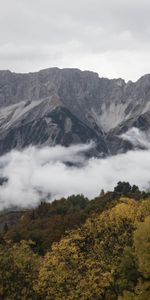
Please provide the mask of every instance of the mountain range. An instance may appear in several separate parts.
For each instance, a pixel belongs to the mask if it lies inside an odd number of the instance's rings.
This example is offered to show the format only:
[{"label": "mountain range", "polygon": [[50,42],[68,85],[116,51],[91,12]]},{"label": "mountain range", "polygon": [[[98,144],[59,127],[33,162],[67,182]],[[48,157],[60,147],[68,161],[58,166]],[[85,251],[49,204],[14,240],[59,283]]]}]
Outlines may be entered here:
[{"label": "mountain range", "polygon": [[79,143],[86,143],[93,140],[96,145],[95,154],[99,156],[113,155],[124,152],[133,148],[131,143],[121,138],[121,135],[126,132],[132,127],[136,127],[144,131],[150,130],[150,75],[145,75],[135,82],[130,81],[126,82],[122,79],[114,79],[100,78],[98,74],[90,71],[81,71],[77,69],[68,69],[50,68],[33,73],[19,74],[9,71],[0,71],[0,156],[14,148],[21,149],[30,145],[36,145],[40,146],[48,145],[52,146],[59,144],[66,146]]}]

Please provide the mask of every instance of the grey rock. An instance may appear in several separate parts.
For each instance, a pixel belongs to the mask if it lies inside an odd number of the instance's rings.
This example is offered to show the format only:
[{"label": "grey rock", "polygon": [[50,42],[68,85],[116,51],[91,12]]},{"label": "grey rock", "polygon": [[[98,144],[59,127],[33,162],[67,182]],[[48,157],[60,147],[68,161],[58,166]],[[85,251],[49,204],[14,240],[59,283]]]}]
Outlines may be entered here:
[{"label": "grey rock", "polygon": [[34,73],[22,74],[18,74],[7,71],[0,71],[0,155],[14,148],[22,148],[31,144],[42,145],[51,145],[60,144],[68,146],[73,143],[86,142],[92,139],[97,143],[97,147],[96,151],[103,155],[114,154],[132,149],[132,145],[128,142],[121,140],[118,136],[126,131],[133,126],[135,126],[145,131],[149,129],[150,125],[150,75],[146,75],[142,77],[136,82],[130,82],[126,83],[123,79],[114,79],[100,78],[97,73],[75,69],[67,69],[51,68]]}]

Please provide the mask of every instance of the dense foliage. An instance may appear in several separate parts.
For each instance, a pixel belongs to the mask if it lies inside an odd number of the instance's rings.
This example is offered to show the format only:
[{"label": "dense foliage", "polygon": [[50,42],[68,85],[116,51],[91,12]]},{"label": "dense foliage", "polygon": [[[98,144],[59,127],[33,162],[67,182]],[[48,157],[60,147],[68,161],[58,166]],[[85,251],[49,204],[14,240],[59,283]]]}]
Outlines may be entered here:
[{"label": "dense foliage", "polygon": [[[39,207],[25,214],[19,224],[11,228],[6,229],[1,239],[0,252],[0,299],[26,299],[69,300],[99,300],[103,299],[110,300],[144,300],[150,298],[150,198],[143,194],[137,189],[131,187],[130,191],[127,196],[121,196],[124,192],[116,190],[117,186],[114,192],[103,194],[91,201],[81,195],[69,197],[68,199],[62,199],[51,204],[41,203]],[[137,193],[135,199],[130,197]],[[143,195],[146,199],[141,199]]]},{"label": "dense foliage", "polygon": [[31,248],[32,242],[21,241],[20,243],[16,244],[11,244],[13,243],[6,242],[0,245],[0,299],[9,299],[13,300],[28,299],[36,299],[36,294],[33,288],[37,277],[40,264],[40,260],[41,260],[39,256],[33,252]]},{"label": "dense foliage", "polygon": [[92,201],[90,201],[82,195],[74,195],[67,198],[68,199],[63,198],[58,201],[51,203],[42,202],[36,209],[30,210],[24,214],[19,223],[15,226],[8,227],[5,223],[4,230],[4,234],[5,238],[14,242],[18,242],[22,240],[31,240],[35,242],[35,249],[39,254],[43,254],[49,250],[52,243],[60,240],[66,231],[76,228],[83,224],[89,215],[96,212],[100,212],[114,204],[117,194],[111,193],[107,193],[104,195],[96,198]]}]

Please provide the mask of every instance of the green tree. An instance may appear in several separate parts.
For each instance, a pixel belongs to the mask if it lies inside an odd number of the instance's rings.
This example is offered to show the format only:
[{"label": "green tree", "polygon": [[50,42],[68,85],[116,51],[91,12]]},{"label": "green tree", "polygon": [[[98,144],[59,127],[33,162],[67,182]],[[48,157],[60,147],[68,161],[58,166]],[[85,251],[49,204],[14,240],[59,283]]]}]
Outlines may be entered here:
[{"label": "green tree", "polygon": [[128,183],[130,182],[122,182],[120,181],[116,184],[118,185],[114,188],[114,192],[120,193],[122,195],[129,195],[130,194],[132,189],[130,184]]},{"label": "green tree", "polygon": [[[150,299],[150,216],[147,216],[144,221],[145,222],[139,222],[133,236],[134,242],[133,246],[134,252],[134,260],[136,259],[137,260],[137,264],[138,276],[135,276],[136,282],[137,280],[137,284],[135,284],[134,289],[132,288],[133,292],[126,290],[129,289],[129,284],[126,285],[123,294],[123,296],[119,296],[118,300],[143,300]],[[146,200],[145,202],[146,206],[147,206]],[[142,205],[142,211],[143,209],[143,203]],[[131,268],[132,271],[135,268]],[[131,273],[129,272],[130,273],[126,275],[128,276]]]},{"label": "green tree", "polygon": [[139,272],[140,272],[145,279],[150,279],[150,216],[147,216],[144,221],[145,222],[140,222],[137,227],[137,229],[134,234],[134,239],[135,253],[137,257],[138,261]]}]

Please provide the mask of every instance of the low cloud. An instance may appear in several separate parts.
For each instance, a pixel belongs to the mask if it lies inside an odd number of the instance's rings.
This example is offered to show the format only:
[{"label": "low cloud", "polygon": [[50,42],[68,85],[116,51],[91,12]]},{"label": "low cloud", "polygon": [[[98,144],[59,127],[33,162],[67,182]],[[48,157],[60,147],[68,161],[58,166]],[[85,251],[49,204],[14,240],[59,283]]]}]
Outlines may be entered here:
[{"label": "low cloud", "polygon": [[123,137],[133,142],[137,148],[138,140],[141,148],[141,143],[146,146],[146,150],[136,150],[103,159],[96,158],[86,159],[84,153],[94,146],[93,144],[72,146],[67,148],[61,146],[40,148],[30,147],[22,151],[13,151],[0,158],[0,176],[7,177],[9,181],[0,187],[0,209],[9,208],[7,207],[14,206],[27,207],[37,205],[41,199],[48,195],[49,195],[49,201],[73,194],[83,193],[83,194],[91,199],[99,194],[102,188],[106,191],[112,189],[116,185],[118,181],[128,181],[132,184],[138,185],[141,189],[145,189],[149,187],[150,177],[150,145],[147,140],[147,136],[136,129],[132,129]]},{"label": "low cloud", "polygon": [[121,138],[127,141],[128,141],[136,147],[138,148],[140,147],[144,149],[150,149],[150,132],[144,132],[139,130],[138,128],[134,127],[132,128],[125,133],[121,135]]}]

